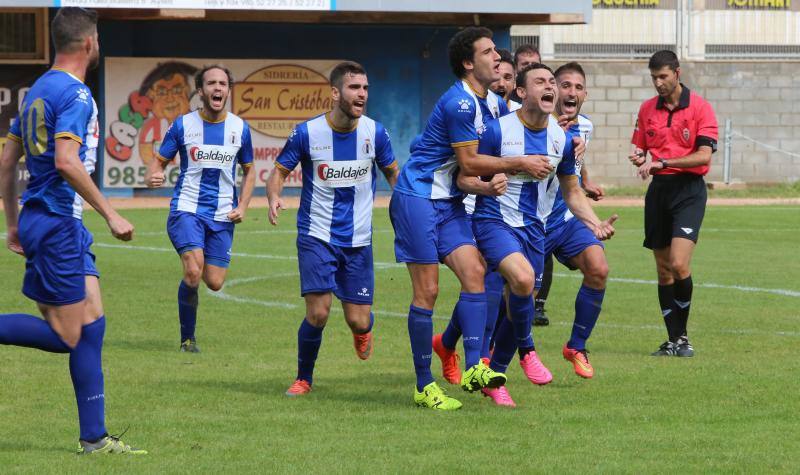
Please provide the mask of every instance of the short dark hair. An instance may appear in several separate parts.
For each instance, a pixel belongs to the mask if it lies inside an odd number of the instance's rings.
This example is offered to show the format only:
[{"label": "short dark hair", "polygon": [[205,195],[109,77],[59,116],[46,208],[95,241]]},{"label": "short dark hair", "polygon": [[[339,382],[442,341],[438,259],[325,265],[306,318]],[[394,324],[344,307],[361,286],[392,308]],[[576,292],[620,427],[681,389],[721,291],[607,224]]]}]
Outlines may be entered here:
[{"label": "short dark hair", "polygon": [[669,67],[672,71],[676,71],[680,66],[676,53],[670,50],[660,50],[653,54],[649,60],[648,67],[651,70],[658,70],[664,67]]},{"label": "short dark hair", "polygon": [[474,43],[481,38],[492,38],[493,34],[491,30],[485,27],[481,27],[469,26],[456,33],[451,39],[448,45],[448,53],[451,69],[455,76],[461,78],[467,73],[462,63],[465,61],[474,61]]},{"label": "short dark hair", "polygon": [[551,68],[541,63],[535,63],[525,67],[517,73],[516,80],[516,87],[525,87],[525,80],[528,72],[539,69],[544,69],[548,71],[552,74],[553,72]]},{"label": "short dark hair", "polygon": [[205,66],[196,73],[195,78],[195,85],[196,89],[202,89],[204,78],[204,74],[209,71],[213,69],[217,69],[221,70],[226,73],[229,88],[233,87],[234,80],[231,71],[227,68],[219,64],[212,64]]},{"label": "short dark hair", "polygon": [[512,53],[509,50],[500,48],[501,49],[497,49],[497,52],[500,56],[500,61],[508,63],[512,65],[512,67],[515,66],[515,65]]},{"label": "short dark hair", "polygon": [[513,59],[515,66],[518,62],[519,56],[525,54],[535,54],[541,58],[540,50],[535,45],[529,44],[520,45],[515,51]]},{"label": "short dark hair", "polygon": [[65,7],[59,9],[51,23],[51,35],[55,48],[56,52],[62,52],[67,53],[72,52],[77,43],[82,42],[86,37],[95,34],[97,27],[97,20],[98,16],[96,11],[77,7]]},{"label": "short dark hair", "polygon": [[[157,81],[170,78],[176,74],[178,74],[185,78],[196,74],[197,68],[187,63],[175,61],[169,61],[160,63],[147,74],[140,85],[139,92],[140,95],[146,95],[147,91],[152,88]],[[187,80],[187,87],[189,85]]]},{"label": "short dark hair", "polygon": [[586,75],[582,67],[579,63],[575,62],[569,62],[562,65],[554,71],[554,76],[557,77],[563,74],[569,72],[574,72],[579,74],[585,79]]},{"label": "short dark hair", "polygon": [[343,85],[345,76],[350,75],[366,75],[366,70],[361,64],[351,61],[345,61],[336,65],[330,73],[329,79],[331,86],[341,90]]}]

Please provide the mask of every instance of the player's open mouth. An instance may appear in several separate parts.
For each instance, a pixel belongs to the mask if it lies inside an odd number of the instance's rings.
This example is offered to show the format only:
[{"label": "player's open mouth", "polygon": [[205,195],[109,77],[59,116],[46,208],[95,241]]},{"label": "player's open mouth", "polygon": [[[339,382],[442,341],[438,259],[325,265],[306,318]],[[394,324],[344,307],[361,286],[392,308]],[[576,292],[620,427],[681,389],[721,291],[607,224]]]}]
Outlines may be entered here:
[{"label": "player's open mouth", "polygon": [[354,101],[352,105],[356,108],[363,108],[365,105],[365,101]]},{"label": "player's open mouth", "polygon": [[577,100],[573,99],[566,99],[563,103],[564,107],[567,108],[573,108],[577,107]]},{"label": "player's open mouth", "polygon": [[211,97],[213,103],[215,103],[215,105],[218,105],[222,103],[223,99],[223,95],[218,93],[219,94],[213,94]]},{"label": "player's open mouth", "polygon": [[555,94],[551,93],[547,92],[549,93],[544,93],[541,98],[541,102],[546,103],[553,104],[555,99]]}]

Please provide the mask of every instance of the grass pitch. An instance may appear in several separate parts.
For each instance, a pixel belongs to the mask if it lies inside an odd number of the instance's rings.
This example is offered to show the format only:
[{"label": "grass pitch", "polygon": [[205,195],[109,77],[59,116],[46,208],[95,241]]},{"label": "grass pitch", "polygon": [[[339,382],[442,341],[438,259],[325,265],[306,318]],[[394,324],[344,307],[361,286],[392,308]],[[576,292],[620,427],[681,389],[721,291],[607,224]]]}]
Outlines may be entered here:
[{"label": "grass pitch", "polygon": [[[139,234],[130,245],[113,240],[96,213],[86,213],[87,226],[93,231],[108,324],[104,358],[108,429],[114,433],[131,426],[124,440],[151,451],[146,457],[79,458],[72,453],[77,443],[77,415],[65,356],[12,347],[0,347],[0,472],[200,472],[346,472],[350,473],[559,472],[796,472],[800,466],[800,433],[796,417],[800,409],[800,312],[800,260],[797,256],[800,207],[709,207],[693,263],[695,287],[689,331],[698,356],[692,359],[648,357],[665,338],[656,296],[654,262],[642,246],[642,209],[619,209],[618,234],[606,247],[612,273],[601,317],[588,346],[596,373],[594,380],[580,380],[559,354],[571,328],[574,297],[581,279],[558,264],[548,307],[552,326],[534,331],[540,357],[554,374],[554,382],[543,388],[528,384],[515,360],[509,370],[509,390],[519,406],[511,410],[493,406],[489,400],[439,381],[465,404],[463,411],[443,414],[416,408],[412,402],[414,378],[405,318],[411,294],[407,271],[394,263],[391,228],[386,209],[375,210],[376,312],[376,349],[370,361],[357,360],[338,303],[326,330],[315,374],[314,392],[293,400],[282,395],[296,374],[296,331],[303,315],[297,270],[293,211],[284,212],[279,229],[268,226],[263,209],[252,210],[237,232],[228,284],[219,296],[201,289],[197,332],[201,355],[178,354],[179,336],[176,296],[182,270],[165,232],[166,210],[124,210]],[[37,313],[34,305],[20,294],[24,260],[6,251],[0,253],[0,311]],[[443,270],[434,328],[442,332],[458,293],[457,282],[449,271]],[[440,365],[434,357],[434,375],[440,375]],[[601,217],[613,211],[600,208]]]}]

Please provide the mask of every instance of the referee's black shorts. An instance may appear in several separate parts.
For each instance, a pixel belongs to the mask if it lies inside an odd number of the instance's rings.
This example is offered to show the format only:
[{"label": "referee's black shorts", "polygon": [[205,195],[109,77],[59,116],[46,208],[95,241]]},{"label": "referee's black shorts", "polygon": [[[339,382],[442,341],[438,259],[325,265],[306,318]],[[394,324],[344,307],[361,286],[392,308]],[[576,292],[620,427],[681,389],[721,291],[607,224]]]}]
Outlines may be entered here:
[{"label": "referee's black shorts", "polygon": [[670,246],[672,238],[679,237],[688,239],[696,243],[704,215],[707,198],[706,186],[703,177],[695,174],[677,174],[673,175],[658,175],[654,176],[645,196],[645,232],[644,247],[651,249],[660,249]]}]

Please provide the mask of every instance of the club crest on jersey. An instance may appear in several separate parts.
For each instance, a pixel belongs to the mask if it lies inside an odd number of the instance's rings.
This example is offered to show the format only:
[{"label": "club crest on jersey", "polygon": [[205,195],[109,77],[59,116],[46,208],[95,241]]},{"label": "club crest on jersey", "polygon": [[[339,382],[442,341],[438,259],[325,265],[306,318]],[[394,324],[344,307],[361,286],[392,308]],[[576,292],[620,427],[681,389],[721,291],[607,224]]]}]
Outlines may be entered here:
[{"label": "club crest on jersey", "polygon": [[560,154],[559,149],[559,144],[558,140],[553,139],[552,146],[553,152],[555,155],[559,155]]},{"label": "club crest on jersey", "polygon": [[372,147],[371,142],[369,138],[366,138],[362,147],[362,150],[365,155],[369,155],[372,149]]},{"label": "club crest on jersey", "polygon": [[684,128],[682,134],[683,132],[683,136],[684,140],[688,142],[690,138],[690,132],[688,128]]},{"label": "club crest on jersey", "polygon": [[471,107],[470,103],[471,102],[466,99],[462,99],[458,101],[459,107],[459,112],[470,112]]},{"label": "club crest on jersey", "polygon": [[230,137],[230,141],[231,145],[232,145],[236,144],[236,131],[231,131]]}]

